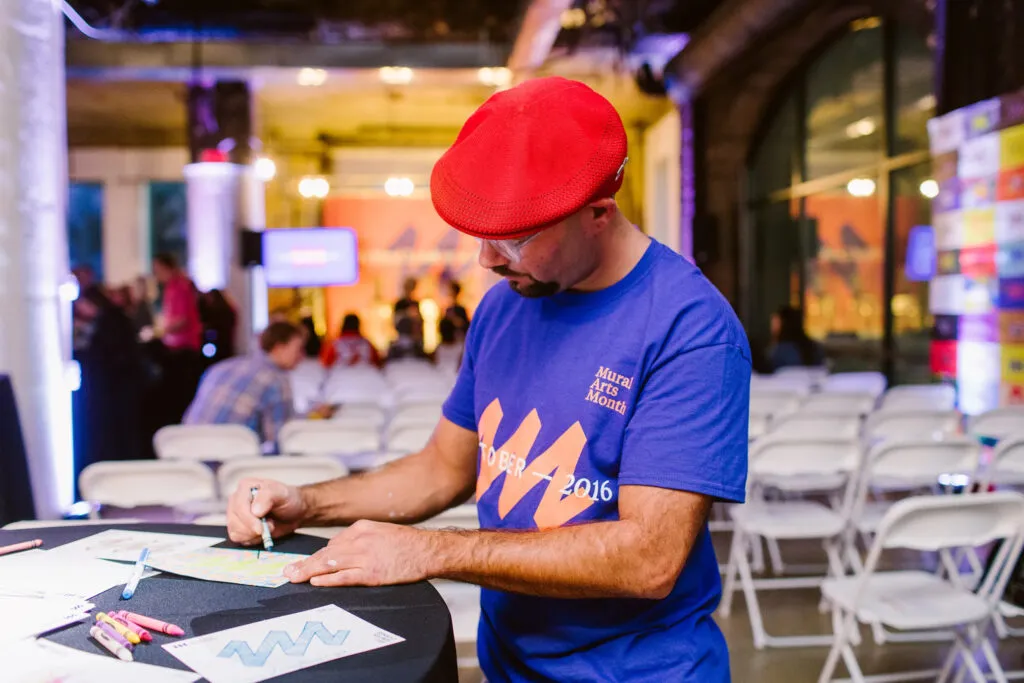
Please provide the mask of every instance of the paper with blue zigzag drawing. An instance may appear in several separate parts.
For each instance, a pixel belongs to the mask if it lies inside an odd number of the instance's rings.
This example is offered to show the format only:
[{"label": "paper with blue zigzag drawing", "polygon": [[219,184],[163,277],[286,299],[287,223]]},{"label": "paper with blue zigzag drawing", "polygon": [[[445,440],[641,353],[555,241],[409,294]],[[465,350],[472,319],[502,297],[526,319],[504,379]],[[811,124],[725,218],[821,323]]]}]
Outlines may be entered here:
[{"label": "paper with blue zigzag drawing", "polygon": [[401,637],[379,628],[334,604],[306,611],[271,619],[164,645],[164,649],[187,666],[213,683],[254,683],[326,662],[381,648],[405,641]]}]

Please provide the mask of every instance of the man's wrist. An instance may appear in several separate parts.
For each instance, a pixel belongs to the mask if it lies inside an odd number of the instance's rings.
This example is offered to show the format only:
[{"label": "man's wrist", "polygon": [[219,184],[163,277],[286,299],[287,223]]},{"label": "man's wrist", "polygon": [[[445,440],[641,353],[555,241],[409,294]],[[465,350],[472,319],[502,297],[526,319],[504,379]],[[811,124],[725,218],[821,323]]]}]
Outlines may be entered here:
[{"label": "man's wrist", "polygon": [[472,540],[470,532],[459,530],[420,530],[426,540],[426,572],[429,578],[447,578],[457,574],[463,570]]}]

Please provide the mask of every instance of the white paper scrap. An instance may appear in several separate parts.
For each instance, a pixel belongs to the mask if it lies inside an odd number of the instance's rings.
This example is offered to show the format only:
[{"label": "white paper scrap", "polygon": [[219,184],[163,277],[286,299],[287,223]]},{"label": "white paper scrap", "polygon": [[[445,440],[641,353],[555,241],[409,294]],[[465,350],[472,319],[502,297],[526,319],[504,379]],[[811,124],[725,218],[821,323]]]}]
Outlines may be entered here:
[{"label": "white paper scrap", "polygon": [[213,683],[254,683],[315,665],[403,642],[403,638],[379,628],[335,605],[322,607],[163,645],[169,653]]},{"label": "white paper scrap", "polygon": [[0,595],[0,615],[4,615],[0,622],[0,645],[14,641],[41,635],[87,618],[94,604],[76,598],[64,596],[32,597],[18,597],[11,595]]},{"label": "white paper scrap", "polygon": [[4,663],[3,680],[21,683],[49,683],[55,681],[62,683],[140,683],[192,683],[200,678],[196,673],[134,662],[125,662],[108,655],[82,651],[42,640],[28,640],[0,649],[0,658]]},{"label": "white paper scrap", "polygon": [[213,546],[225,540],[224,538],[126,530],[107,530],[55,548],[49,551],[63,554],[74,553],[102,559],[129,562],[136,562],[143,548],[149,548],[151,561],[155,557],[167,556]]},{"label": "white paper scrap", "polygon": [[49,594],[72,595],[87,599],[118,585],[124,585],[130,577],[132,566],[82,556],[76,557],[73,562],[58,554],[53,557],[48,556],[50,551],[32,550],[0,557],[0,593],[24,592],[35,592]]}]

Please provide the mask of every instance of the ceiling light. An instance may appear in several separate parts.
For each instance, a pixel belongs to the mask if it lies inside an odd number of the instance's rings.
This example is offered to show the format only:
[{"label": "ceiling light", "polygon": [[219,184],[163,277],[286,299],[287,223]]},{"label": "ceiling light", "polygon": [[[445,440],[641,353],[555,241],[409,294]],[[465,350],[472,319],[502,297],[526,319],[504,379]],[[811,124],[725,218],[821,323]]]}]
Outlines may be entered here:
[{"label": "ceiling light", "polygon": [[299,181],[298,188],[299,194],[303,197],[308,199],[312,198],[323,199],[328,195],[330,188],[329,182],[325,178],[318,176],[305,176]]},{"label": "ceiling light", "polygon": [[268,182],[274,178],[276,174],[276,163],[270,158],[261,156],[256,158],[253,164],[253,170],[256,177],[263,182]]},{"label": "ceiling light", "polygon": [[850,124],[846,128],[846,135],[850,138],[857,138],[871,135],[877,130],[877,126],[873,118],[867,117]]},{"label": "ceiling light", "polygon": [[300,69],[297,76],[297,83],[302,86],[314,87],[323,85],[327,79],[327,70],[319,68],[307,68]]},{"label": "ceiling light", "polygon": [[391,177],[386,180],[384,187],[386,194],[392,197],[406,197],[411,196],[416,187],[410,178],[404,177]]},{"label": "ceiling light", "polygon": [[413,69],[406,67],[382,67],[379,72],[381,80],[387,84],[396,85],[409,84],[413,79],[414,74]]},{"label": "ceiling light", "polygon": [[478,78],[481,83],[487,86],[500,87],[505,87],[511,84],[512,78],[512,71],[506,67],[484,67],[478,70]]},{"label": "ceiling light", "polygon": [[929,199],[933,199],[939,195],[939,184],[933,179],[928,179],[921,182],[919,189],[920,193],[925,197]]},{"label": "ceiling light", "polygon": [[849,194],[855,197],[868,197],[874,194],[876,189],[876,185],[875,181],[869,178],[853,178],[847,185],[847,190]]},{"label": "ceiling light", "polygon": [[928,111],[932,110],[936,107],[937,101],[935,95],[929,94],[917,99],[916,106],[920,111]]}]

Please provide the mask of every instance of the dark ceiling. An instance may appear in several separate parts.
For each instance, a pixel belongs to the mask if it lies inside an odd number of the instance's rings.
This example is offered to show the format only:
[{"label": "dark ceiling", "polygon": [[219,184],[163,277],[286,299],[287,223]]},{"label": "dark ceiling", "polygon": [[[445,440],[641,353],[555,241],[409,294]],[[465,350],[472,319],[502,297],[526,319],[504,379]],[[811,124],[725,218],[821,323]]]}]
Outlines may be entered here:
[{"label": "dark ceiling", "polygon": [[643,35],[692,33],[724,0],[573,0],[572,8],[583,12],[587,20],[582,25],[563,27],[556,41],[556,46],[570,49],[595,46],[612,46],[628,51]]},{"label": "dark ceiling", "polygon": [[326,44],[351,41],[468,42],[513,43],[527,0],[69,0],[72,6],[94,27],[125,31],[144,40],[182,40],[198,35],[205,39],[308,40]]}]

